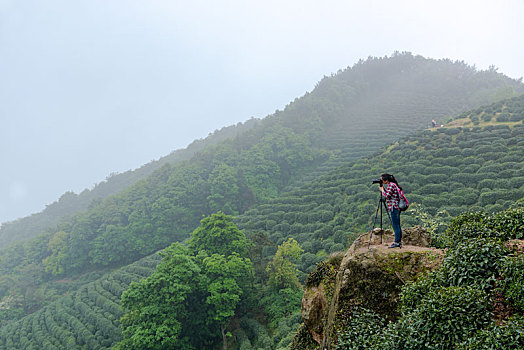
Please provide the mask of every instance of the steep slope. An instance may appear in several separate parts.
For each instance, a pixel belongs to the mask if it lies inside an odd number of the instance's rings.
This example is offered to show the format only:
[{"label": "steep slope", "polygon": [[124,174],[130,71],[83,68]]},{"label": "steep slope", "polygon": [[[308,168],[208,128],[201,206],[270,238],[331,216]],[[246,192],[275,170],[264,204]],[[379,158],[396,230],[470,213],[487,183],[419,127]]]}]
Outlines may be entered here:
[{"label": "steep slope", "polygon": [[[55,290],[46,288],[46,282],[101,268],[121,266],[164,247],[173,241],[184,240],[197,224],[202,215],[221,210],[227,213],[241,214],[258,203],[269,202],[241,216],[237,222],[248,230],[263,230],[278,244],[284,237],[296,236],[308,254],[301,267],[305,273],[318,259],[315,254],[343,248],[350,229],[364,225],[374,206],[372,192],[357,191],[354,185],[364,184],[367,190],[369,178],[375,178],[384,168],[365,164],[336,169],[331,174],[285,195],[285,190],[317,177],[335,166],[355,160],[426,124],[428,120],[446,118],[452,110],[460,112],[479,103],[522,90],[522,84],[495,72],[480,72],[460,62],[438,61],[403,54],[381,59],[370,59],[320,82],[315,90],[259,123],[256,127],[195,154],[189,161],[174,165],[167,164],[125,191],[92,205],[88,211],[74,216],[47,233],[27,242],[18,243],[0,251],[0,271],[5,282],[0,291],[0,296],[14,295],[23,298],[24,312],[34,310],[57,297]],[[45,297],[27,299],[27,290],[41,291]],[[376,137],[379,126],[388,130],[388,137]],[[374,171],[365,174],[359,171],[370,168]],[[29,280],[22,277],[26,272],[32,276]],[[508,132],[511,137],[516,126]],[[25,308],[28,303],[35,307]]]},{"label": "steep slope", "polygon": [[[432,119],[443,122],[464,111],[472,109],[476,105],[484,105],[524,92],[521,85],[507,80],[501,84],[500,75],[493,71],[477,71],[462,62],[440,61],[428,60],[420,56],[413,56],[409,54],[395,54],[390,58],[374,58],[363,61],[331,77],[322,79],[311,94],[307,94],[297,103],[290,104],[283,113],[288,113],[286,120],[296,123],[302,118],[321,118],[322,128],[314,142],[331,151],[329,160],[313,171],[304,175],[303,180],[295,184],[300,185],[333,168],[374,152],[380,147],[414,130],[428,127]],[[387,127],[387,135],[383,130]]]},{"label": "steep slope", "polygon": [[[277,199],[255,207],[238,217],[237,224],[249,232],[262,231],[278,245],[289,237],[295,238],[306,251],[302,266],[304,272],[309,271],[319,252],[326,254],[339,251],[360,232],[369,228],[379,197],[378,187],[371,182],[385,172],[394,173],[414,207],[433,215],[443,209],[453,216],[466,210],[479,209],[494,211],[505,209],[524,196],[523,176],[524,136],[523,113],[524,95],[462,115],[444,128],[430,129],[409,135],[372,157],[360,159],[337,169],[300,188],[284,194]],[[416,213],[408,213],[401,219],[407,224],[419,224]],[[496,121],[507,114],[512,121]],[[473,125],[481,117],[484,121]],[[457,125],[470,125],[473,127],[462,127]]]},{"label": "steep slope", "polygon": [[[443,120],[450,116],[524,91],[524,85],[493,71],[478,71],[462,62],[452,62],[448,60],[435,61],[406,53],[397,53],[389,58],[370,58],[319,82],[314,90],[287,106],[285,110],[276,112],[273,119],[281,120],[283,125],[299,133],[307,131],[312,134],[313,145],[331,150],[329,159],[317,169],[310,169],[306,174],[302,174],[302,181],[290,182],[290,186],[302,184],[331,169],[357,157],[368,154],[389,141],[374,129],[385,123],[389,124],[389,140],[397,138],[414,129],[427,126],[431,119]],[[167,156],[143,166],[138,169],[120,174],[113,174],[90,190],[84,190],[81,194],[66,193],[57,201],[51,204],[42,212],[12,222],[4,223],[0,229],[0,248],[12,242],[33,237],[39,234],[52,231],[59,222],[74,214],[87,209],[101,200],[130,187],[139,180],[147,177],[166,164],[176,164],[189,159],[206,147],[247,132],[255,126],[264,128],[257,119],[218,130],[205,139],[195,141],[185,149],[176,151]]]},{"label": "steep slope", "polygon": [[[238,217],[237,222],[247,233],[264,232],[274,243],[279,244],[289,237],[295,237],[305,251],[300,267],[303,272],[309,272],[329,253],[343,250],[358,232],[366,231],[369,227],[378,196],[378,189],[370,182],[384,171],[390,171],[397,174],[414,206],[419,203],[427,210],[433,213],[442,209],[448,209],[454,214],[474,208],[483,208],[489,211],[510,206],[517,200],[524,197],[521,173],[524,148],[524,128],[520,112],[524,106],[524,95],[469,112],[450,122],[448,127],[417,132],[403,138],[374,156],[356,161],[336,169],[301,188],[282,195],[279,199],[254,207]],[[119,338],[117,317],[111,311],[98,316],[114,322],[116,333],[107,334],[101,342]],[[417,217],[407,213],[403,219],[404,225],[418,223]],[[267,247],[264,252],[265,259],[272,257],[275,247]],[[2,329],[10,338],[17,327],[10,326]],[[431,189],[428,185],[447,190],[431,195]],[[94,325],[86,327],[94,336],[97,329]],[[509,115],[510,121],[496,121],[501,116]],[[27,317],[22,322],[34,324]],[[88,324],[93,321],[83,321]]]},{"label": "steep slope", "polygon": [[302,323],[292,343],[291,350],[338,349],[415,349],[428,348],[451,349],[515,349],[524,347],[522,313],[522,286],[524,276],[519,269],[524,263],[524,257],[522,248],[524,233],[522,222],[524,211],[523,207],[490,214],[480,212],[463,214],[455,218],[445,234],[433,236],[444,250],[427,247],[431,237],[421,228],[406,228],[405,247],[392,250],[377,237],[384,234],[384,243],[393,241],[393,232],[378,229],[359,237],[341,258],[320,263],[308,277],[302,303]]},{"label": "steep slope", "polygon": [[295,342],[293,349],[306,349],[304,342],[311,337],[314,343],[330,345],[345,318],[358,308],[365,308],[390,319],[398,317],[397,311],[400,291],[403,284],[413,280],[439,266],[442,255],[442,251],[429,247],[428,243],[430,239],[425,229],[418,227],[404,229],[404,248],[393,251],[386,247],[395,240],[392,230],[383,231],[378,228],[371,237],[369,233],[360,236],[347,251],[344,256],[318,264],[315,270],[309,274],[302,302],[302,316],[304,325]]}]

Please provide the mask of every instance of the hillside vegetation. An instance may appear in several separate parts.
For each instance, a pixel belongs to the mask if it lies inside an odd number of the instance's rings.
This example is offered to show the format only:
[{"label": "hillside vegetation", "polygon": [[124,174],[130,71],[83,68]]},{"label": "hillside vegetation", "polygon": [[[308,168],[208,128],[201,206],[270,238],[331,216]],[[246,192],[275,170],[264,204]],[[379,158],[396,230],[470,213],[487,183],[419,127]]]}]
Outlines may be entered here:
[{"label": "hillside vegetation", "polygon": [[[524,105],[524,97],[518,97],[465,114],[450,122],[451,127],[421,131],[403,138],[372,157],[361,159],[321,177],[299,190],[292,191],[282,198],[255,207],[237,218],[238,225],[250,233],[260,251],[251,255],[261,292],[264,284],[269,284],[264,266],[271,260],[277,248],[275,244],[283,245],[291,236],[297,240],[304,251],[297,265],[302,272],[300,280],[331,252],[343,250],[356,234],[368,229],[375,209],[378,190],[370,181],[385,169],[397,174],[414,206],[419,205],[434,217],[439,210],[445,209],[457,213],[475,209],[489,212],[518,205],[518,200],[524,197],[522,193],[523,187],[520,177],[522,162],[516,160],[523,156],[524,126],[521,121],[497,122],[496,117],[505,111],[515,117]],[[115,312],[115,305],[102,301],[106,298],[119,305],[119,296],[125,288],[121,288],[112,296],[98,296],[99,303],[113,306],[113,311],[99,312],[89,320],[82,319],[81,323],[95,336],[98,331],[97,325],[110,321],[115,325],[98,338],[96,348],[115,343],[121,339],[118,320],[122,312]],[[274,314],[273,327],[275,345],[282,340],[289,342],[298,320],[296,314],[300,305],[291,301],[283,306],[289,311]],[[257,319],[242,318],[235,336],[246,344],[266,342],[269,336],[265,327]],[[457,238],[473,238],[484,230],[478,225],[473,225],[459,218],[452,223],[452,228],[461,223],[461,231],[453,229],[439,236],[436,242],[444,247],[456,245]],[[524,218],[515,216],[519,211],[510,211],[494,216],[488,232],[501,232],[503,223],[515,222],[516,226],[505,235],[504,239],[523,238],[522,225]],[[41,327],[35,319],[47,311],[47,307],[2,330],[8,339],[17,339],[22,336],[17,330],[22,328],[22,323],[33,325],[35,333]],[[465,125],[489,108],[493,116],[470,128],[452,126],[458,123]],[[431,184],[448,189],[429,197],[438,201],[423,202],[428,194],[426,176],[431,177]],[[410,222],[420,223],[420,212],[409,212],[404,217],[404,227]],[[269,317],[271,311],[262,303],[252,308],[265,310]],[[458,197],[463,201],[468,198],[465,194],[473,194],[470,202],[456,202]],[[55,301],[56,305],[70,302],[67,297]],[[500,145],[490,152],[486,152],[486,145]],[[104,277],[91,285],[107,284]],[[257,239],[265,235],[271,240],[264,242]],[[84,344],[83,338],[77,336],[77,345]],[[419,169],[421,174],[411,171],[403,169]],[[423,181],[401,181],[415,178]],[[489,179],[494,186],[485,186]],[[345,334],[342,339],[349,339],[350,334]],[[58,334],[53,341],[60,343]],[[465,176],[469,181],[459,182]],[[453,168],[449,174],[442,172]],[[457,148],[465,151],[457,154]],[[488,225],[488,219],[484,219],[484,225]],[[473,164],[476,171],[469,170]],[[497,198],[493,202],[486,198]],[[362,188],[361,193],[354,188]],[[499,169],[492,172],[486,169]]]},{"label": "hillside vegetation", "polygon": [[[209,145],[186,161],[166,164],[132,186],[101,201],[93,200],[87,210],[76,214],[50,229],[42,228],[44,233],[28,241],[19,241],[0,251],[0,275],[3,281],[0,297],[15,295],[24,300],[24,314],[32,311],[60,294],[46,286],[47,281],[105,268],[121,266],[167,246],[172,242],[184,240],[197,225],[202,216],[221,210],[228,214],[241,214],[258,203],[266,202],[341,165],[370,154],[399,137],[425,125],[433,118],[444,118],[503,96],[510,96],[524,89],[522,84],[494,71],[479,71],[461,62],[437,61],[405,53],[386,58],[371,58],[321,81],[314,90],[272,115],[230,138],[213,145]],[[378,125],[388,125],[388,138],[377,136]],[[32,283],[22,282],[19,275],[33,274]]]},{"label": "hillside vegetation", "polygon": [[187,148],[177,150],[166,156],[135,169],[120,173],[111,174],[103,181],[98,183],[91,189],[86,189],[80,193],[66,192],[56,201],[50,204],[41,212],[9,222],[2,223],[0,230],[0,248],[4,247],[13,242],[31,238],[44,233],[52,233],[58,224],[76,213],[86,210],[91,206],[95,205],[107,197],[122,191],[131,186],[141,179],[148,177],[156,170],[167,164],[176,164],[189,159],[204,148],[218,143],[226,139],[234,137],[252,128],[258,124],[260,120],[252,118],[246,122],[216,130],[204,139],[194,140]]},{"label": "hillside vegetation", "polygon": [[[44,211],[10,222],[3,223],[0,229],[0,249],[12,242],[30,238],[45,233],[53,233],[60,222],[75,214],[100,204],[103,199],[129,188],[141,179],[146,178],[166,164],[174,165],[192,159],[196,153],[220,143],[229,138],[235,138],[256,127],[259,132],[251,133],[250,139],[256,138],[260,142],[260,136],[267,134],[262,130],[275,123],[288,128],[299,134],[308,133],[313,146],[329,151],[318,167],[299,174],[301,179],[291,179],[288,185],[300,185],[327,171],[344,163],[375,151],[388,142],[374,131],[374,127],[389,121],[391,137],[396,138],[414,129],[427,126],[431,119],[444,119],[475,107],[509,97],[524,91],[522,84],[494,71],[479,71],[463,63],[446,60],[436,61],[405,53],[388,58],[371,58],[321,80],[313,91],[289,104],[286,108],[263,120],[254,119],[218,130],[203,140],[196,140],[185,149],[175,151],[168,155],[132,171],[109,175],[107,179],[78,194],[67,192],[55,202],[48,205]],[[245,148],[245,144],[235,146]]]},{"label": "hillside vegetation", "polygon": [[[447,349],[516,349],[524,347],[524,310],[522,305],[524,276],[522,272],[524,257],[522,246],[524,235],[524,209],[523,207],[504,211],[492,215],[482,212],[462,214],[453,220],[449,228],[441,238],[447,242],[443,246],[447,250],[440,268],[413,283],[409,283],[403,288],[400,309],[401,313],[397,320],[388,324],[384,322],[377,322],[373,331],[366,335],[368,349],[417,349],[424,347]],[[362,337],[362,315],[355,314],[351,321],[357,324],[341,331],[337,349],[356,349],[354,337]]]},{"label": "hillside vegetation", "polygon": [[[440,234],[433,233],[433,238],[443,250],[428,248],[421,228],[406,229],[405,246],[401,249],[390,250],[377,239],[373,239],[369,247],[370,234],[362,235],[345,254],[342,260],[323,262],[308,276],[302,311],[304,320],[291,345],[291,350],[320,349],[520,349],[524,346],[523,272],[524,260],[524,206],[491,214],[481,211],[461,214],[452,220],[447,230]],[[390,230],[383,238],[391,242],[394,238]]]},{"label": "hillside vegetation", "polygon": [[[72,349],[84,347],[91,349],[108,349],[121,339],[120,318],[123,314],[120,300],[122,292],[128,288],[131,282],[140,280],[152,274],[160,260],[159,254],[153,254],[83,286],[76,291],[63,297],[15,323],[11,323],[0,329],[0,349]],[[15,301],[7,299],[6,303],[15,303]]]},{"label": "hillside vegetation", "polygon": [[[519,199],[524,197],[524,126],[522,122],[524,105],[524,95],[471,112],[451,122],[449,127],[430,129],[414,133],[385,148],[374,156],[360,159],[337,169],[297,189],[281,195],[278,199],[255,207],[237,218],[237,224],[248,232],[262,231],[277,245],[291,237],[297,240],[305,251],[302,261],[301,270],[308,273],[319,254],[326,254],[342,250],[358,233],[369,229],[379,198],[378,186],[371,182],[385,172],[394,174],[408,195],[414,209],[418,206],[419,210],[404,215],[402,220],[407,225],[420,224],[422,218],[440,216],[443,220],[467,210],[499,211],[509,207]],[[473,127],[454,127],[456,123],[466,124],[480,116],[486,120]],[[508,113],[513,121],[496,122],[502,113]],[[438,213],[443,209],[448,214]]]},{"label": "hillside vegetation", "polygon": [[[511,203],[515,191],[497,192],[498,186],[479,187],[480,181],[496,174],[492,168],[501,158],[509,162],[509,156],[522,157],[522,121],[496,122],[495,126],[484,126],[480,121],[477,128],[448,128],[412,133],[433,118],[445,118],[501,96],[513,95],[523,86],[495,72],[479,72],[463,63],[431,60],[404,54],[383,59],[370,59],[320,82],[314,91],[260,122],[258,126],[196,154],[188,161],[175,165],[167,164],[126,190],[91,206],[89,210],[64,221],[53,230],[30,241],[16,243],[0,251],[0,270],[3,323],[20,318],[57,299],[66,290],[72,293],[84,283],[94,279],[85,272],[112,269],[134,261],[174,242],[186,240],[203,216],[220,210],[237,217],[236,222],[253,239],[256,248],[250,257],[256,275],[254,281],[265,291],[268,278],[266,264],[280,256],[297,264],[299,280],[330,252],[344,249],[358,231],[368,226],[378,198],[378,188],[370,182],[385,171],[393,172],[401,182],[412,202],[420,203],[431,215],[449,204],[435,193],[436,202],[424,202],[430,173],[427,169],[453,169],[452,163],[443,165],[451,157],[458,157],[455,164],[464,174],[472,171],[464,166],[478,164],[475,174],[489,174],[470,183],[443,175],[435,182],[453,190],[465,189],[477,196],[462,204],[450,205],[457,211],[475,205],[496,205],[490,209],[505,208]],[[291,340],[282,329],[291,329],[296,322],[294,314],[297,309],[295,283],[273,285],[273,299],[264,299],[259,307],[269,319],[252,318],[244,309],[243,318],[235,318],[245,332],[234,336],[257,343],[253,335],[268,334],[262,323],[270,322],[270,330],[281,329],[274,340],[283,344]],[[277,250],[294,238],[304,252],[298,260]],[[452,151],[438,156],[436,151],[447,147],[461,149],[456,142],[484,139],[484,144],[470,143],[470,153]],[[498,141],[496,150],[502,157],[488,158],[476,153],[477,147],[491,144],[494,138]],[[511,114],[522,104],[522,97],[500,105]],[[108,344],[120,336],[104,335],[99,343]],[[269,304],[287,299],[278,310],[270,310]],[[61,289],[56,287],[57,280],[66,285],[69,280],[78,284]],[[381,127],[390,131],[387,137],[375,137]],[[377,153],[381,149],[399,138],[400,142]],[[105,317],[113,323],[118,317],[108,313]],[[509,182],[516,176],[516,172],[506,174]],[[1,329],[8,334],[14,329],[9,326]],[[391,120],[396,120],[396,127],[388,128]],[[430,154],[426,144],[434,144]],[[418,222],[415,216],[406,221]],[[85,344],[76,337],[77,344]],[[464,157],[466,165],[459,163]]]}]

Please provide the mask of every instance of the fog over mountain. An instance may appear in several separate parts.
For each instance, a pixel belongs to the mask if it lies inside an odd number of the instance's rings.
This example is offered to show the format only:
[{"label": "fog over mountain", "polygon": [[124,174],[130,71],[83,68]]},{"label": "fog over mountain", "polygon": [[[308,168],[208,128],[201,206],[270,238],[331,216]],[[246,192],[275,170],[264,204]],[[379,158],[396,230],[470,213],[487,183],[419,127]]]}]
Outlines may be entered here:
[{"label": "fog over mountain", "polygon": [[397,51],[408,51],[428,57],[462,60],[483,70],[493,66],[513,79],[524,76],[524,49],[521,44],[523,1],[443,1],[430,4],[414,1],[360,3],[355,1],[268,1],[257,3],[239,1],[147,2],[66,0],[28,1],[0,0],[0,157],[2,164],[0,175],[0,222],[9,221],[40,211],[67,191],[79,192],[105,179],[109,174],[135,168],[179,149],[217,129],[255,117],[262,118],[312,89],[321,78],[371,56],[385,56]]}]

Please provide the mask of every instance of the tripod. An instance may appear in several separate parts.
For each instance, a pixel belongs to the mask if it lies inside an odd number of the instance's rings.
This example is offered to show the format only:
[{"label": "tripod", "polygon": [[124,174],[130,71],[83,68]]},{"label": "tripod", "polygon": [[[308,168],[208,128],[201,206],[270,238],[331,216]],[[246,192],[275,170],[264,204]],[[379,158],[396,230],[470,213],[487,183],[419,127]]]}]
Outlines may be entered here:
[{"label": "tripod", "polygon": [[[381,193],[379,199],[378,203],[373,220],[372,227],[370,233],[370,238],[368,242],[368,248],[369,250],[371,240],[372,240],[373,233],[375,226],[376,220],[378,216],[379,210],[380,212],[380,226],[382,233],[383,231],[383,208],[385,208],[385,210],[388,216],[390,222],[392,225],[392,222],[390,214],[387,207],[386,200],[382,194]],[[381,245],[383,242],[383,236],[381,233]]]}]

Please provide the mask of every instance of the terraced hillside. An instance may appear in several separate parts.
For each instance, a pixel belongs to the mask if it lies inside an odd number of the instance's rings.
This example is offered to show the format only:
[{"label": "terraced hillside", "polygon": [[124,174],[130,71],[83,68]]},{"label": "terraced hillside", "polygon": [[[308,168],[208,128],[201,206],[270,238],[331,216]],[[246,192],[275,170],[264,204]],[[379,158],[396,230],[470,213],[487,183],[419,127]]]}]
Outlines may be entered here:
[{"label": "terraced hillside", "polygon": [[[279,244],[290,237],[295,238],[304,250],[299,268],[305,273],[309,271],[329,253],[342,250],[350,243],[355,234],[369,229],[378,197],[378,187],[370,182],[385,171],[395,173],[415,207],[416,203],[432,215],[444,208],[452,215],[472,209],[492,211],[508,208],[524,197],[523,159],[524,153],[524,95],[461,115],[449,123],[446,127],[415,132],[384,148],[373,156],[354,161],[276,199],[248,210],[237,218],[238,225],[248,233],[261,232],[266,234],[274,244]],[[74,347],[99,348],[107,347],[119,339],[119,295],[131,279],[130,272],[140,270],[134,278],[151,273],[151,269],[136,268],[131,265],[113,278],[119,280],[120,287],[110,291],[111,283],[104,279],[82,288],[71,296],[67,296],[16,323],[12,323],[0,330],[2,336],[9,344],[8,349],[20,348],[22,343],[28,347],[43,343],[45,329],[54,336],[46,345],[61,348]],[[74,312],[79,323],[63,316],[56,319],[62,308]],[[417,217],[408,213],[403,216],[404,225],[417,223]],[[276,247],[268,246],[264,252],[266,258],[272,257]],[[254,320],[244,320],[241,324],[262,327]],[[249,333],[247,328],[239,333]],[[149,266],[157,264],[155,259]]]},{"label": "terraced hillside", "polygon": [[[436,215],[438,211],[445,210],[452,216],[468,210],[482,209],[488,211],[499,211],[509,207],[524,196],[524,124],[524,95],[488,106],[460,116],[445,127],[412,133],[373,156],[354,161],[276,199],[255,207],[238,217],[237,224],[248,232],[263,231],[275,244],[279,244],[291,237],[295,238],[306,252],[303,257],[301,268],[305,273],[319,260],[319,256],[344,249],[357,233],[370,228],[379,198],[378,187],[371,182],[385,172],[393,173],[400,182],[412,203],[431,215]],[[405,225],[420,223],[416,215],[409,212],[402,219]]]},{"label": "terraced hillside", "polygon": [[[313,91],[296,100],[284,109],[261,121],[254,119],[215,132],[204,140],[197,140],[187,147],[132,171],[110,176],[92,189],[77,195],[69,191],[42,212],[8,223],[4,223],[0,229],[0,248],[11,242],[27,239],[46,232],[53,233],[57,224],[111,196],[123,191],[142,179],[146,178],[166,164],[174,164],[193,159],[196,154],[207,147],[211,147],[227,139],[240,136],[255,127],[260,130],[247,137],[262,137],[261,130],[278,121],[300,134],[309,133],[314,147],[330,151],[324,161],[296,177],[286,185],[288,189],[304,184],[318,176],[347,162],[376,151],[380,147],[412,130],[427,126],[432,119],[442,120],[473,108],[524,92],[524,85],[493,71],[479,71],[461,62],[453,62],[449,60],[433,60],[405,53],[396,53],[392,57],[370,58],[320,81]],[[389,124],[389,135],[387,139],[375,129],[384,124]]]},{"label": "terraced hillside", "polygon": [[0,329],[0,349],[47,349],[109,349],[121,339],[120,318],[123,314],[120,299],[122,292],[127,289],[132,281],[137,281],[150,275],[160,261],[160,255],[154,254],[122,268],[80,288],[79,290],[56,301],[17,322],[12,323]]},{"label": "terraced hillside", "polygon": [[[499,100],[501,96],[510,97],[523,92],[520,87],[510,84],[499,85],[489,78],[493,72],[476,72],[463,63],[442,60],[434,64],[418,56],[401,55],[392,59],[374,59],[362,62],[336,75],[336,81],[326,78],[320,82],[311,94],[316,100],[329,103],[319,103],[310,110],[323,119],[323,127],[316,139],[317,143],[330,151],[330,158],[316,169],[305,174],[301,180],[294,183],[288,189],[305,184],[321,174],[361,157],[374,153],[379,148],[415,130],[429,127],[432,118],[442,123],[480,103],[486,105]],[[302,105],[290,105],[290,113],[296,108],[304,115],[309,115]],[[305,95],[303,103],[307,103],[309,95]],[[318,110],[318,106],[325,106],[325,109]]]},{"label": "terraced hillside", "polygon": [[[241,215],[251,208],[256,208],[248,216],[241,216],[238,223],[250,230],[266,230],[275,243],[290,235],[298,235],[307,253],[300,268],[305,271],[326,252],[341,248],[346,244],[348,231],[365,225],[371,203],[364,201],[355,207],[343,197],[354,194],[349,190],[344,194],[337,186],[353,186],[349,178],[340,175],[337,167],[371,154],[396,139],[426,125],[432,119],[440,119],[503,96],[511,96],[524,89],[522,84],[495,72],[480,72],[460,62],[437,61],[407,54],[399,54],[389,58],[371,58],[321,81],[315,90],[261,121],[254,127],[220,143],[206,147],[186,161],[175,164],[166,164],[124,191],[92,203],[88,210],[77,214],[29,241],[16,242],[0,251],[0,296],[2,305],[10,305],[0,313],[0,324],[6,324],[35,311],[61,296],[65,292],[54,287],[57,280],[66,281],[87,272],[125,265],[165,247],[174,241],[184,240],[197,225],[202,216],[221,210],[230,214]],[[325,193],[315,193],[324,185],[316,181],[311,185],[301,186],[312,180],[330,171],[343,182],[332,183]],[[259,218],[258,210],[271,215],[269,219]],[[300,202],[303,208],[286,207]],[[299,188],[289,195],[285,193],[292,188]],[[388,138],[384,134],[380,129],[388,129]],[[265,252],[270,256],[273,248]],[[290,204],[284,200],[292,197]],[[256,207],[265,202],[270,204]]]}]

